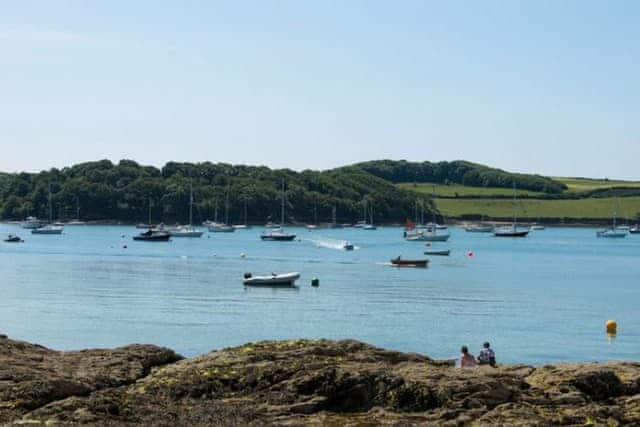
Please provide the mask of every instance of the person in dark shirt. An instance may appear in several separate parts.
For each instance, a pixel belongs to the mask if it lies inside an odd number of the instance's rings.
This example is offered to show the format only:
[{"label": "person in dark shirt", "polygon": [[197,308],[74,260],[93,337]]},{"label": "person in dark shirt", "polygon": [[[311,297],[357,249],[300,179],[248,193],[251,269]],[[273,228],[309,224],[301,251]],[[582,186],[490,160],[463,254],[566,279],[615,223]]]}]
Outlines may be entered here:
[{"label": "person in dark shirt", "polygon": [[495,353],[490,347],[490,342],[485,342],[482,349],[479,354],[477,358],[479,364],[487,364],[493,367],[497,366],[496,365]]}]

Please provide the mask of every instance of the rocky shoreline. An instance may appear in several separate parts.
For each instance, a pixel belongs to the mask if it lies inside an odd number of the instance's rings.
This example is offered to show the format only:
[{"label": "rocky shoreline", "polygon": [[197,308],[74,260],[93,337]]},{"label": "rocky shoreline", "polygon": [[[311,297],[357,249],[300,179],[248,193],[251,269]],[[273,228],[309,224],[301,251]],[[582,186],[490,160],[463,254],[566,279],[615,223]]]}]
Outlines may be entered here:
[{"label": "rocky shoreline", "polygon": [[0,424],[44,423],[118,425],[134,424],[155,425],[323,425],[336,426],[411,425],[609,425],[640,425],[640,363],[628,362],[563,364],[534,367],[517,365],[460,370],[445,361],[438,361],[422,355],[389,351],[351,340],[334,341],[320,340],[266,341],[217,351],[187,360],[168,348],[136,344],[119,348],[61,352],[0,336]]}]

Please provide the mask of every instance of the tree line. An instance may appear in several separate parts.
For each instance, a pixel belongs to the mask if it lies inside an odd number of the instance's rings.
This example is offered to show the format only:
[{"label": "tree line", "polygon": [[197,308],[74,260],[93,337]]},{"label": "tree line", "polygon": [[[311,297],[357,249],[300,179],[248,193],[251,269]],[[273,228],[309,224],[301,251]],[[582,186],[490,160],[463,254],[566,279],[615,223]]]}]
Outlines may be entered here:
[{"label": "tree line", "polygon": [[544,176],[527,174],[513,173],[490,167],[465,161],[437,162],[411,162],[403,160],[398,161],[388,160],[379,160],[360,163],[355,165],[377,177],[393,183],[426,183],[459,184],[476,187],[489,187],[510,188],[515,184],[520,189],[543,192],[551,194],[560,194],[568,188],[565,184]]},{"label": "tree line", "polygon": [[240,223],[245,220],[245,211],[249,223],[263,223],[270,219],[280,221],[281,183],[285,183],[287,222],[330,222],[335,208],[337,222],[351,223],[363,219],[365,206],[373,210],[374,221],[380,223],[402,222],[413,217],[418,203],[430,217],[436,211],[429,197],[398,189],[395,185],[356,166],[340,168],[322,172],[307,170],[300,172],[286,169],[274,170],[264,167],[205,162],[201,163],[186,163],[170,162],[161,168],[140,165],[132,160],[123,160],[115,164],[107,159],[35,173],[0,174],[0,217],[5,220],[21,220],[28,216],[47,217],[50,197],[54,219],[113,220],[128,222],[146,222],[150,208],[152,222],[187,223],[189,216],[190,189],[193,188],[194,210],[194,222],[213,220],[217,212],[219,221],[224,220],[228,209],[229,222]]}]

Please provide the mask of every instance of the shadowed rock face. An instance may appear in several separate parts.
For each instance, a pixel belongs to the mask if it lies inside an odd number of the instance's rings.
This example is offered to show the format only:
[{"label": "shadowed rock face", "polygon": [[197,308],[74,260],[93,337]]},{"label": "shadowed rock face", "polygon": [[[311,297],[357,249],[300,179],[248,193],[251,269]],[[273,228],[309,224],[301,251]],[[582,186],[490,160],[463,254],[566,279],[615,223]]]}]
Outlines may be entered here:
[{"label": "shadowed rock face", "polygon": [[602,364],[576,364],[539,367],[513,366],[459,370],[447,363],[419,355],[387,351],[354,341],[304,340],[256,343],[213,352],[197,358],[183,359],[170,350],[153,346],[134,345],[112,350],[91,350],[79,352],[56,352],[39,346],[0,338],[0,422],[29,421],[76,423],[171,425],[207,424],[243,425],[247,424],[365,426],[372,425],[611,425],[640,424],[640,364],[625,362]]}]

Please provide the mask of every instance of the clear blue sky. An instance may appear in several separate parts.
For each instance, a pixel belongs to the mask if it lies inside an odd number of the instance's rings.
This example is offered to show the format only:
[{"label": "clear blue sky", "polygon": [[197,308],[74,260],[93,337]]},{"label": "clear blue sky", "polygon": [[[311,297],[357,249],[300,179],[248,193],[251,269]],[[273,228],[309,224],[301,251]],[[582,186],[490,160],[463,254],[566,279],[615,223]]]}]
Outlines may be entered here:
[{"label": "clear blue sky", "polygon": [[130,158],[145,164],[163,165],[167,160],[230,162],[294,168],[328,168],[358,161],[385,158],[423,160],[465,159],[507,169],[546,174],[640,179],[640,1],[510,1],[224,1],[15,1],[2,1],[0,17],[0,171],[37,170],[89,160]]}]

